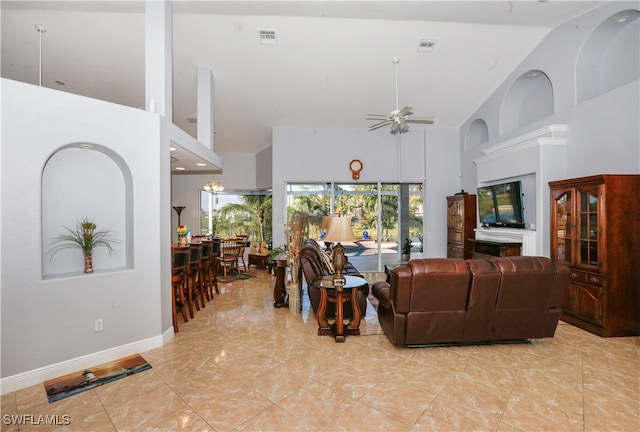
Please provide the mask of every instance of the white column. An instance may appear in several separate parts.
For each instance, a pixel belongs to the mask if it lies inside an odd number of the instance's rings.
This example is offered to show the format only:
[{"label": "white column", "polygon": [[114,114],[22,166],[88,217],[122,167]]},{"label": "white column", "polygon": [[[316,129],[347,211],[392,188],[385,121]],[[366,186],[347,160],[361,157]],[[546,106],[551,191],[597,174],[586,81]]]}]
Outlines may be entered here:
[{"label": "white column", "polygon": [[172,1],[146,0],[145,5],[145,100],[147,110],[156,112],[165,117],[168,121],[173,122],[172,101]]},{"label": "white column", "polygon": [[197,140],[206,147],[214,151],[214,77],[212,71],[209,67],[197,67]]}]

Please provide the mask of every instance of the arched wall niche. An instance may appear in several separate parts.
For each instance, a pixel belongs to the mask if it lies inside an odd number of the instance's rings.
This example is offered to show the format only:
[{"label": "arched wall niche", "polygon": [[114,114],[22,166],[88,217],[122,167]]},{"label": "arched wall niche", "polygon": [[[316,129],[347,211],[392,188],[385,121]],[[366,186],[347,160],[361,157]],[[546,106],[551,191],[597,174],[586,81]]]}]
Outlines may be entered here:
[{"label": "arched wall niche", "polygon": [[576,97],[577,103],[581,103],[640,78],[640,12],[636,10],[625,10],[613,15],[601,23],[586,40],[582,47],[576,63]]},{"label": "arched wall niche", "polygon": [[488,133],[488,128],[486,122],[482,119],[478,118],[472,122],[465,136],[464,150],[468,150],[474,147],[484,143],[488,142],[489,138]]},{"label": "arched wall niche", "polygon": [[121,156],[105,146],[89,143],[73,143],[61,147],[52,153],[43,166],[41,182],[42,264],[42,279],[79,275],[83,273],[84,267],[81,249],[76,248],[66,249],[51,256],[52,239],[61,234],[67,233],[64,227],[74,229],[78,221],[86,217],[92,219],[99,229],[110,229],[118,242],[112,245],[115,253],[110,255],[106,249],[102,247],[95,249],[93,259],[94,269],[97,273],[101,271],[133,268],[133,184],[131,171]]},{"label": "arched wall niche", "polygon": [[513,84],[504,97],[501,112],[501,133],[503,134],[514,131],[533,123],[539,120],[553,115],[554,109],[553,87],[551,81],[545,73],[539,70],[529,70],[520,76]]}]

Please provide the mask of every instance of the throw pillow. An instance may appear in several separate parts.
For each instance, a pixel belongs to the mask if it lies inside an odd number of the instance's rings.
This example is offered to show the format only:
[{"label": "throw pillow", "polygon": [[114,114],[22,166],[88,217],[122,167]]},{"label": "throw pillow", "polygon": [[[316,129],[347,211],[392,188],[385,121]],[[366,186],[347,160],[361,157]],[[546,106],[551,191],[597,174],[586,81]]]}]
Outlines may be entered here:
[{"label": "throw pillow", "polygon": [[335,272],[332,262],[332,256],[328,253],[323,251],[322,256],[323,260],[326,268],[329,274],[333,275]]}]

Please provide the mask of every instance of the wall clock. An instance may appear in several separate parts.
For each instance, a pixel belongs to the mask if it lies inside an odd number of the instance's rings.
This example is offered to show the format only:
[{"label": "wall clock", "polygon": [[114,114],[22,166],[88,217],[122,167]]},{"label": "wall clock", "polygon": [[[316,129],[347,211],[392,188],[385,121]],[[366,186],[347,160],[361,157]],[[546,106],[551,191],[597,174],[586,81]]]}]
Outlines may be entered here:
[{"label": "wall clock", "polygon": [[363,168],[363,165],[361,161],[357,159],[353,159],[349,164],[349,169],[350,169],[352,173],[352,178],[357,181],[360,177],[360,173]]}]

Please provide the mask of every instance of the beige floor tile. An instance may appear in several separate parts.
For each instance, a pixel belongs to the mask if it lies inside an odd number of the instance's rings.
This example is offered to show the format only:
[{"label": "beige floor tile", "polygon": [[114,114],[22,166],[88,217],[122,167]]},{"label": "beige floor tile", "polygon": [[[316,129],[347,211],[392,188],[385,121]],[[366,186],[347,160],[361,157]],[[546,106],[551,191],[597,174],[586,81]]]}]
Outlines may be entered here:
[{"label": "beige floor tile", "polygon": [[360,402],[356,402],[330,423],[326,427],[325,431],[343,431],[347,432],[358,431],[366,431],[370,432],[379,431],[387,431],[391,432],[396,431],[407,431],[409,426],[393,418],[388,416],[369,406]]},{"label": "beige floor tile", "polygon": [[104,411],[104,408],[100,402],[94,390],[88,390],[88,391],[50,403],[46,402],[39,405],[26,408],[18,411],[19,414],[30,415],[34,417],[45,416],[50,416],[56,419],[52,424],[38,424],[30,423],[20,427],[20,431],[40,431],[44,432],[56,429],[66,422],[65,417],[73,424],[77,424],[94,415]]},{"label": "beige floor tile", "polygon": [[509,366],[497,367],[491,359],[475,359],[467,361],[456,373],[456,376],[472,380],[481,382],[508,390],[512,388],[518,374],[519,370]]},{"label": "beige floor tile", "polygon": [[355,402],[353,399],[319,382],[313,382],[304,386],[297,391],[278,403],[279,406],[298,418],[303,419],[307,425],[316,430],[323,430],[337,417]]},{"label": "beige floor tile", "polygon": [[122,403],[125,401],[133,399],[142,394],[156,389],[166,385],[164,381],[155,373],[153,369],[150,369],[128,377],[125,379],[121,379],[105,385],[97,387],[94,390],[104,407],[111,407]]},{"label": "beige floor tile", "polygon": [[126,430],[137,431],[148,428],[166,419],[174,418],[181,412],[189,408],[181,398],[167,386],[165,386],[143,394],[133,399],[107,409],[108,414],[116,428],[120,431]]},{"label": "beige floor tile", "polygon": [[516,395],[512,395],[502,418],[501,423],[526,431],[582,431],[584,426],[583,418],[582,414],[562,409],[527,397]]},{"label": "beige floor tile", "polygon": [[43,384],[40,384],[32,386],[20,390],[15,393],[16,401],[16,405],[18,412],[23,413],[28,408],[46,403],[48,403],[48,398]]},{"label": "beige floor tile", "polygon": [[567,410],[582,414],[583,410],[583,402],[582,383],[573,383],[551,377],[537,371],[521,371],[513,388],[513,394],[524,396],[533,399]]},{"label": "beige floor tile", "polygon": [[[73,419],[69,425],[65,425],[55,429],[56,432],[70,432],[74,431],[81,432],[89,432],[93,431],[98,432],[115,432],[116,429],[111,420],[105,411],[100,411],[81,419],[77,418]],[[39,432],[41,429],[37,429]]]},{"label": "beige floor tile", "polygon": [[245,423],[272,405],[270,401],[255,391],[247,391],[237,387],[228,389],[213,389],[207,394],[193,395],[188,398],[189,405],[210,425],[217,431],[225,431],[233,429]]},{"label": "beige floor tile", "polygon": [[146,428],[148,432],[184,431],[187,432],[212,432],[216,431],[199,416],[199,415],[189,408],[179,411],[173,416],[168,416],[162,419],[158,422]]},{"label": "beige floor tile", "polygon": [[402,382],[397,382],[390,380],[383,380],[361,397],[358,402],[362,403],[392,418],[400,421],[408,425],[413,424],[422,414],[435,398],[436,394],[422,390],[421,386],[413,385]]},{"label": "beige floor tile", "polygon": [[620,398],[627,399],[631,401],[640,401],[640,378],[627,376],[601,369],[585,368],[583,373],[584,381],[584,389],[612,396],[616,398]]},{"label": "beige floor tile", "polygon": [[486,383],[473,381],[455,374],[436,398],[442,404],[445,400],[450,404],[473,413],[473,421],[483,427],[488,428],[493,428],[497,427],[508,400],[510,392],[501,388],[490,385]]},{"label": "beige floor tile", "polygon": [[492,415],[486,416],[482,413],[475,412],[456,404],[452,404],[447,400],[441,398],[437,398],[418,419],[412,426],[410,430],[415,432],[430,431],[493,431],[498,421]]},{"label": "beige floor tile", "polygon": [[302,421],[276,405],[273,405],[268,408],[238,427],[233,431],[262,431],[269,432],[310,431],[309,427]]},{"label": "beige floor tile", "polygon": [[313,382],[311,378],[301,374],[284,365],[280,365],[258,375],[252,376],[247,378],[242,381],[244,385],[253,389],[272,402],[276,403],[297,391],[302,387]]},{"label": "beige floor tile", "polygon": [[585,431],[636,431],[640,430],[640,403],[637,399],[633,400],[618,398],[606,393],[586,389],[585,394],[584,409]]}]

